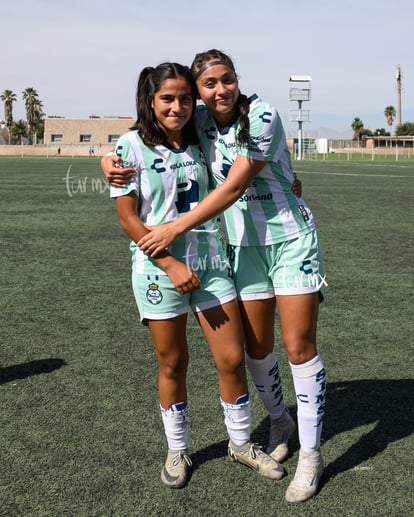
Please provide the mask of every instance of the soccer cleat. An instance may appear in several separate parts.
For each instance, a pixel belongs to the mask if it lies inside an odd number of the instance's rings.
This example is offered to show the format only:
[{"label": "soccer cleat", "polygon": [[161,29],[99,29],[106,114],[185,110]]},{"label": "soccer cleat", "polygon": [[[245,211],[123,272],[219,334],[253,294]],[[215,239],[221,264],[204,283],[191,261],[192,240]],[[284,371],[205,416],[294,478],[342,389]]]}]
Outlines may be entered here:
[{"label": "soccer cleat", "polygon": [[285,495],[286,500],[290,502],[301,502],[305,501],[311,497],[316,493],[319,481],[324,470],[324,463],[320,451],[309,453],[300,450],[298,463],[294,478],[289,485]]},{"label": "soccer cleat", "polygon": [[265,453],[256,445],[248,441],[244,446],[236,446],[229,440],[228,449],[228,455],[233,461],[241,463],[249,467],[254,470],[259,474],[267,478],[280,480],[285,474],[284,468],[276,461]]},{"label": "soccer cleat", "polygon": [[282,462],[287,458],[289,453],[288,448],[288,441],[296,427],[293,419],[286,409],[279,418],[271,421],[268,446],[267,445],[266,453],[270,455],[275,461]]},{"label": "soccer cleat", "polygon": [[189,467],[191,467],[192,463],[187,450],[168,450],[167,458],[164,466],[161,472],[161,479],[165,485],[171,488],[181,488],[186,484],[188,471]]}]

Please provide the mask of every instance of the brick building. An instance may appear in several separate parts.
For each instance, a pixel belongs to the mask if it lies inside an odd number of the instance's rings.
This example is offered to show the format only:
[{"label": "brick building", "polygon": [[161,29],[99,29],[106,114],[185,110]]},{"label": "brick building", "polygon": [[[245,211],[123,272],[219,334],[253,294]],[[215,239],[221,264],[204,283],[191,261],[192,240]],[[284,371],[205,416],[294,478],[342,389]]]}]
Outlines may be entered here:
[{"label": "brick building", "polygon": [[88,155],[92,147],[95,155],[103,155],[114,147],[119,136],[126,132],[133,124],[135,120],[131,117],[91,117],[87,119],[45,118],[44,145],[53,150],[60,149],[61,154],[84,155]]}]

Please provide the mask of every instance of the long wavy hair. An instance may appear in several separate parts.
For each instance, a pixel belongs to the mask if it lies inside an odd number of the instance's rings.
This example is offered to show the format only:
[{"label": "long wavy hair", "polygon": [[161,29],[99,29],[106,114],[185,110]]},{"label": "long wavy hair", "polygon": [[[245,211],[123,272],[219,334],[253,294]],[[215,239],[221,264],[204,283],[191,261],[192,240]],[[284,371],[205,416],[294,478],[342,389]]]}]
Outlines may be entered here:
[{"label": "long wavy hair", "polygon": [[[250,123],[248,116],[250,107],[247,96],[243,94],[239,90],[239,96],[237,100],[236,107],[239,117],[240,129],[237,136],[237,143],[243,146],[247,146],[251,143],[249,131]],[[191,72],[195,78],[205,64],[211,61],[219,61],[228,66],[231,70],[235,71],[234,63],[230,57],[222,51],[215,49],[210,49],[210,50],[196,54],[191,66]]]},{"label": "long wavy hair", "polygon": [[160,127],[156,118],[151,104],[155,94],[159,91],[163,82],[169,79],[174,79],[183,78],[187,81],[191,88],[193,102],[191,118],[182,129],[183,140],[189,144],[198,144],[198,138],[195,130],[194,117],[197,95],[197,89],[193,77],[189,68],[178,63],[170,62],[164,62],[155,67],[145,67],[141,72],[138,81],[136,92],[136,102],[137,118],[135,124],[129,129],[137,130],[146,145],[153,146],[164,143],[166,139],[166,134]]}]

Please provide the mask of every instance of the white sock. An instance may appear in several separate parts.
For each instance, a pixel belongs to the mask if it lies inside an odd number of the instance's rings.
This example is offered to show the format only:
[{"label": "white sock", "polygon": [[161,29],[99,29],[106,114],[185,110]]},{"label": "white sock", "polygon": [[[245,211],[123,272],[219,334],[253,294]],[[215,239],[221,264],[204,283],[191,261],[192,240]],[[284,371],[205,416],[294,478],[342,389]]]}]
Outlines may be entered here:
[{"label": "white sock", "polygon": [[224,402],[221,398],[220,400],[224,415],[226,428],[231,441],[235,446],[241,446],[250,441],[250,435],[251,419],[249,394],[244,395],[239,397],[234,405]]},{"label": "white sock", "polygon": [[304,364],[296,365],[290,363],[296,395],[297,403],[298,432],[300,445],[302,450],[307,453],[311,453],[320,449],[320,443],[325,403],[326,380],[324,366],[318,354],[312,359]]},{"label": "white sock", "polygon": [[188,449],[188,406],[187,402],[183,402],[171,405],[168,409],[164,409],[160,404],[160,408],[166,437],[167,438],[168,448],[174,450],[181,450]]},{"label": "white sock", "polygon": [[279,371],[279,365],[274,351],[262,359],[253,359],[246,354],[246,363],[250,372],[253,381],[260,397],[272,420],[279,418],[285,409],[285,404],[283,396],[282,386]]}]

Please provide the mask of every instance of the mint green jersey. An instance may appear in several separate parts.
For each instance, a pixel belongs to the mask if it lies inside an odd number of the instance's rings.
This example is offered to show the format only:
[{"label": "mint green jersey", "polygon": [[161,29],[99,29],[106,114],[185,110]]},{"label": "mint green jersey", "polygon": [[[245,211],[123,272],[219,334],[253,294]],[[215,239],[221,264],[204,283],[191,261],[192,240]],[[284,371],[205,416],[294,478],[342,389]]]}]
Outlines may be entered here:
[{"label": "mint green jersey", "polygon": [[235,159],[239,155],[266,162],[265,166],[237,201],[222,214],[223,229],[229,244],[240,246],[259,246],[283,242],[306,234],[315,228],[312,213],[303,198],[297,198],[291,190],[294,175],[285,135],[280,118],[275,108],[264,102],[256,96],[249,98],[250,104],[249,118],[251,144],[242,148],[237,142],[237,135],[240,127],[239,120],[223,128],[217,126],[213,117],[204,105],[199,107],[196,114],[197,128],[200,138],[200,143],[217,185],[223,183]]},{"label": "mint green jersey", "polygon": [[[111,197],[114,198],[134,192],[138,199],[138,216],[144,223],[154,226],[173,221],[191,209],[208,194],[210,184],[204,156],[198,146],[183,145],[179,150],[167,145],[148,146],[144,144],[137,131],[130,131],[119,138],[116,147],[116,154],[121,157],[124,166],[134,167],[137,174],[135,180],[123,188],[111,186]],[[213,219],[179,237],[167,250],[177,259],[186,264],[195,271],[217,268],[227,268],[227,262],[219,236],[217,223]],[[130,246],[133,256],[134,273],[164,275],[165,273],[154,261],[139,250],[135,243],[131,242]]]}]

